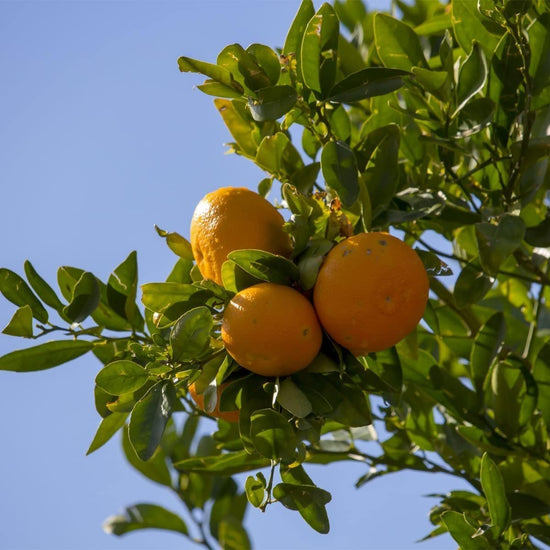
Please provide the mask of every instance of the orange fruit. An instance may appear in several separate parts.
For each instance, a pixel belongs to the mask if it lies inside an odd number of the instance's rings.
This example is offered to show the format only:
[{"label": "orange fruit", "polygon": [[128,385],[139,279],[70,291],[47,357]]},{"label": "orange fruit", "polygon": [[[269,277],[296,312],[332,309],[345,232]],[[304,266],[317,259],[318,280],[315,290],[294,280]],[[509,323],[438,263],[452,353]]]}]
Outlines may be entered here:
[{"label": "orange fruit", "polygon": [[337,244],[327,255],[321,267],[314,289],[314,305],[321,324],[332,339],[358,356],[392,347],[414,329],[422,317],[428,300],[429,280],[423,264],[416,252],[401,240],[386,233],[372,232],[355,235]]},{"label": "orange fruit", "polygon": [[[217,402],[213,411],[207,412],[210,416],[223,419],[229,422],[238,422],[239,418],[239,410],[229,411],[220,411],[219,406],[220,396],[227,384],[226,382],[217,388]],[[206,412],[204,402],[204,396],[202,393],[198,393],[194,382],[189,386],[188,390],[191,397],[196,404],[198,408]]]},{"label": "orange fruit", "polygon": [[261,283],[245,289],[235,295],[225,308],[222,325],[221,335],[227,351],[241,366],[257,374],[268,376],[286,376],[305,368],[318,354],[322,340],[322,331],[314,309],[310,301],[299,292],[291,287],[270,283]]},{"label": "orange fruit", "polygon": [[223,187],[206,195],[197,205],[191,220],[190,237],[193,254],[203,278],[210,279],[222,285],[221,272],[222,265],[227,259],[227,254],[235,250],[244,249],[257,249],[285,256],[290,255],[291,249],[290,237],[283,229],[284,219],[275,207],[260,195],[246,188]]}]

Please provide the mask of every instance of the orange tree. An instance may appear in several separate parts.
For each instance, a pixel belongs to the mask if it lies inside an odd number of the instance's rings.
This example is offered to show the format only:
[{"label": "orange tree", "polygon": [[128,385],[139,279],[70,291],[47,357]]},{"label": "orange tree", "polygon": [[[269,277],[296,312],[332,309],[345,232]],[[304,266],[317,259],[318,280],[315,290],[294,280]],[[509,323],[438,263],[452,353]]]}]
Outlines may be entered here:
[{"label": "orange tree", "polygon": [[[457,0],[448,4],[419,0],[414,5],[395,0],[401,14],[369,13],[359,1],[335,1],[316,10],[310,0],[303,0],[279,51],[261,44],[227,46],[211,63],[181,56],[179,70],[206,76],[199,88],[211,96],[232,137],[231,150],[257,164],[267,175],[258,185],[258,195],[272,194],[283,209],[293,251],[284,255],[248,247],[229,250],[218,281],[202,278],[190,243],[180,233],[157,230],[179,258],[166,281],[142,285],[139,308],[136,252],[130,254],[105,282],[80,268],[59,268],[57,292],[26,261],[25,278],[7,269],[0,270],[0,292],[18,307],[3,333],[30,339],[59,338],[14,351],[0,358],[0,369],[21,372],[49,369],[91,351],[103,365],[96,376],[95,401],[101,422],[88,450],[92,453],[120,431],[127,461],[148,478],[175,491],[183,505],[182,515],[151,504],[137,504],[106,521],[105,529],[117,535],[146,527],[173,530],[207,547],[246,548],[251,544],[241,522],[248,504],[264,511],[274,502],[296,511],[318,532],[330,531],[325,506],[332,497],[307,475],[308,464],[358,460],[366,469],[356,484],[359,488],[378,476],[405,470],[446,473],[464,479],[471,488],[439,495],[440,503],[429,512],[434,528],[427,538],[448,532],[463,549],[535,548],[538,543],[550,543],[550,365],[548,163],[550,112],[550,18],[546,0]],[[255,284],[286,285],[310,300],[332,303],[342,322],[346,320],[345,294],[314,288],[327,256],[347,236],[381,231],[393,233],[416,250],[429,277],[430,296],[420,324],[386,349],[357,348],[354,355],[325,332],[318,355],[304,368],[289,375],[265,377],[240,366],[224,347],[223,319],[226,306]],[[409,292],[411,276],[405,256],[396,253],[400,274],[382,279],[388,298]],[[382,330],[381,340],[393,326],[373,323],[376,299],[362,289],[360,273],[348,281],[367,295],[364,324]],[[214,429],[208,436],[196,429],[200,417],[209,418]],[[292,308],[276,311],[279,319],[294,321]],[[243,487],[231,477],[249,471]],[[366,263],[365,284],[375,279]]]}]

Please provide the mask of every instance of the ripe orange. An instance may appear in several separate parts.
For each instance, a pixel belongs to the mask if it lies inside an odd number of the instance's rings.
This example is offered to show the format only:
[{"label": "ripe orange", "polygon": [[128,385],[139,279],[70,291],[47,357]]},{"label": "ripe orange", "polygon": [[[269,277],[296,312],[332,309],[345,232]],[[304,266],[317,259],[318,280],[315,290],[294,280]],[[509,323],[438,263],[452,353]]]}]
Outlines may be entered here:
[{"label": "ripe orange", "polygon": [[243,367],[257,374],[268,376],[286,376],[305,368],[315,357],[319,351],[322,340],[322,332],[314,308],[307,298],[293,288],[272,283],[262,283],[247,288],[236,294],[226,307],[223,318],[221,335],[228,353]]},{"label": "ripe orange", "polygon": [[208,194],[197,205],[191,222],[190,235],[192,250],[202,276],[221,284],[221,267],[227,259],[227,254],[237,249],[257,249],[285,256],[289,255],[291,251],[290,237],[283,229],[284,219],[275,207],[260,195],[246,188],[224,187]]},{"label": "ripe orange", "polygon": [[[239,410],[229,411],[220,411],[219,404],[220,396],[227,384],[225,383],[217,388],[217,402],[213,411],[206,413],[211,416],[223,419],[229,422],[238,422],[239,418]],[[192,383],[188,388],[190,396],[197,405],[199,409],[205,411],[204,400],[204,395],[197,392],[195,383]]]},{"label": "ripe orange", "polygon": [[321,267],[314,289],[314,304],[320,321],[325,330],[334,340],[357,356],[386,349],[396,344],[414,329],[422,317],[428,300],[429,280],[423,264],[416,252],[401,240],[386,233],[372,232],[355,235],[339,243],[330,251]]}]

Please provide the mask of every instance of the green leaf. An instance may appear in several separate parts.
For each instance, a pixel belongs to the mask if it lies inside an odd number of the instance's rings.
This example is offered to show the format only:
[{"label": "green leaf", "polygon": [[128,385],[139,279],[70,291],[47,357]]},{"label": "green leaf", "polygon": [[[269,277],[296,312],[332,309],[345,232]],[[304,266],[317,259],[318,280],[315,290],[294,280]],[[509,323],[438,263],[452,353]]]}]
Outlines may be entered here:
[{"label": "green leaf", "polygon": [[33,316],[31,307],[28,304],[17,309],[6,327],[1,332],[8,335],[30,338],[33,338]]},{"label": "green leaf", "polygon": [[453,539],[459,544],[460,550],[490,550],[489,544],[485,538],[481,537],[474,537],[477,531],[466,519],[464,514],[459,513],[455,511],[446,511],[441,516],[442,520]]},{"label": "green leaf", "polygon": [[93,313],[99,304],[100,300],[100,289],[97,281],[94,275],[89,272],[83,272],[81,276],[73,288],[70,303],[64,307],[63,312],[65,316],[75,323],[80,323]]},{"label": "green leaf", "polygon": [[218,539],[223,550],[251,550],[251,544],[247,533],[240,521],[232,516],[228,516],[219,523],[218,530]]},{"label": "green leaf", "polygon": [[340,141],[331,141],[323,147],[321,155],[321,169],[327,185],[337,193],[344,206],[349,207],[357,200],[359,194],[358,171],[357,164],[353,150],[346,144]]},{"label": "green leaf", "polygon": [[155,228],[158,234],[165,239],[168,246],[175,254],[181,258],[193,261],[194,258],[190,242],[178,233],[176,232],[169,232],[162,229],[155,225]]},{"label": "green leaf", "polygon": [[368,143],[369,148],[372,147],[362,179],[367,188],[370,199],[373,219],[385,210],[393,198],[397,189],[398,181],[398,156],[400,139],[398,126],[393,124],[375,130],[369,134]]},{"label": "green leaf", "polygon": [[264,501],[265,497],[266,484],[266,480],[263,474],[260,472],[255,476],[257,477],[248,476],[245,482],[245,489],[248,501],[256,508],[260,507]]},{"label": "green leaf", "polygon": [[136,301],[138,278],[137,253],[133,250],[121,264],[117,266],[110,276],[108,282],[106,291],[109,304],[116,313],[129,321],[136,330],[142,330],[144,323],[143,319],[136,305]]},{"label": "green leaf", "polygon": [[61,364],[72,360],[84,354],[93,348],[93,343],[81,340],[64,340],[44,343],[30,348],[14,351],[5,355],[0,358],[0,370],[19,372],[27,372],[43,370],[57,366]]},{"label": "green leaf", "polygon": [[[166,462],[166,456],[160,447],[156,450],[151,458],[146,461],[141,460],[136,453],[129,439],[129,428],[127,424],[122,431],[122,445],[125,456],[129,463],[138,471],[149,479],[155,482],[168,487],[172,487],[172,482],[171,475]],[[198,417],[189,417],[193,419]]]},{"label": "green leaf", "polygon": [[494,276],[498,273],[498,269],[511,253],[515,251],[521,244],[525,234],[525,224],[521,218],[510,214],[507,214],[502,217],[497,225],[485,222],[475,224],[475,231],[479,249],[481,265],[487,274]]},{"label": "green leaf", "polygon": [[452,3],[452,21],[454,33],[457,41],[460,46],[465,52],[469,53],[473,46],[474,41],[478,42],[484,50],[485,56],[490,59],[497,46],[499,39],[498,33],[503,31],[495,28],[494,24],[480,13],[477,2],[472,2],[468,0],[459,0]]},{"label": "green leaf", "polygon": [[475,338],[470,357],[470,366],[472,379],[476,388],[481,391],[486,377],[494,360],[497,356],[504,342],[506,331],[506,319],[502,312],[495,312],[482,327]]},{"label": "green leaf", "polygon": [[480,479],[483,491],[487,500],[489,510],[489,514],[494,527],[496,528],[498,537],[508,526],[511,519],[511,513],[510,506],[507,500],[504,483],[501,472],[498,467],[488,455],[484,452],[481,463]]},{"label": "green leaf", "polygon": [[58,312],[62,311],[64,306],[53,289],[51,287],[36,271],[30,261],[26,260],[24,264],[25,273],[28,281],[40,299],[46,304],[53,308]]},{"label": "green leaf", "polygon": [[254,57],[239,44],[233,44],[225,47],[220,53],[217,58],[217,65],[224,67],[231,73],[233,77],[248,89],[253,92],[272,85],[270,79]]},{"label": "green leaf", "polygon": [[149,378],[149,374],[143,367],[132,361],[126,360],[119,360],[110,363],[101,370],[96,377],[95,384],[111,395],[117,396],[135,391],[144,385]]},{"label": "green leaf", "polygon": [[550,212],[544,220],[535,226],[531,226],[526,228],[525,235],[525,241],[529,244],[536,247],[550,247]]},{"label": "green leaf", "polygon": [[276,85],[279,80],[281,71],[281,65],[279,55],[271,48],[265,45],[257,43],[253,43],[247,47],[246,52],[252,55],[252,56],[264,72],[273,86]]},{"label": "green leaf", "polygon": [[270,466],[270,460],[256,454],[250,454],[246,451],[237,451],[219,455],[211,456],[200,456],[187,459],[174,463],[174,467],[179,470],[186,472],[192,472],[204,474],[228,476]]},{"label": "green leaf", "polygon": [[255,447],[261,455],[272,460],[293,460],[295,456],[297,441],[296,435],[292,427],[284,416],[272,409],[261,409],[252,414],[250,425],[250,436]]},{"label": "green leaf", "polygon": [[427,68],[427,64],[424,55],[420,41],[414,30],[407,24],[395,18],[383,13],[376,13],[374,17],[374,34],[376,51],[383,64],[387,67],[409,71],[415,66]]},{"label": "green leaf", "polygon": [[198,288],[191,284],[187,284],[176,282],[166,282],[164,283],[148,283],[141,286],[142,294],[142,303],[149,309],[154,312],[162,312],[172,305],[181,302],[187,302],[194,293],[198,292]]},{"label": "green leaf", "polygon": [[136,404],[133,408],[129,425],[129,435],[130,441],[138,457],[145,461],[151,458],[160,443],[165,428],[171,416],[173,407],[176,401],[174,386],[171,381],[161,381],[153,386]]},{"label": "green leaf", "polygon": [[38,299],[24,280],[14,272],[5,268],[0,268],[0,291],[7,300],[18,306],[30,306],[33,313],[33,317],[42,323],[48,322],[48,313],[42,304]]},{"label": "green leaf", "polygon": [[449,74],[445,71],[438,71],[430,70],[420,67],[413,67],[412,72],[416,78],[416,81],[427,91],[443,101],[448,101],[450,94],[450,81]]},{"label": "green leaf", "polygon": [[259,89],[255,99],[250,97],[248,103],[253,117],[255,121],[275,120],[287,113],[295,104],[297,100],[297,92],[291,87],[287,85],[276,86]]},{"label": "green leaf", "polygon": [[286,483],[282,482],[275,486],[273,490],[273,496],[287,508],[299,511],[306,522],[319,533],[326,534],[330,531],[329,521],[325,506],[331,499],[330,493],[314,485]]},{"label": "green leaf", "polygon": [[307,397],[290,378],[285,378],[281,384],[277,396],[277,402],[286,410],[296,417],[300,418],[304,418],[312,412],[312,407],[311,403]]},{"label": "green leaf", "polygon": [[534,362],[535,366],[533,371],[533,375],[536,381],[538,388],[538,406],[542,413],[546,425],[550,425],[550,342],[547,342],[539,351]]},{"label": "green leaf", "polygon": [[211,333],[213,326],[213,318],[209,309],[205,306],[199,306],[188,311],[181,316],[173,327],[170,334],[170,342],[172,349],[172,356],[175,361],[186,361],[193,360],[200,357],[209,349]]},{"label": "green leaf", "polygon": [[182,56],[178,60],[178,64],[180,72],[190,72],[202,74],[230,88],[234,89],[238,92],[243,93],[243,89],[238,82],[236,82],[230,72],[226,68],[216,65]]},{"label": "green leaf", "polygon": [[494,278],[484,273],[479,264],[478,260],[475,259],[464,266],[457,279],[454,287],[453,292],[457,307],[463,308],[471,304],[475,304],[481,301],[493,286],[494,282]]},{"label": "green leaf", "polygon": [[326,254],[330,251],[333,245],[333,242],[326,239],[310,239],[306,251],[301,255],[298,263],[298,267],[300,275],[300,285],[302,289],[309,290],[313,288],[315,284],[319,270]]},{"label": "green leaf", "polygon": [[308,23],[315,13],[315,9],[312,0],[302,0],[300,6],[290,27],[285,40],[282,52],[286,56],[292,55],[296,63],[296,70],[298,77],[303,80],[301,68],[301,52],[303,36]]},{"label": "green leaf", "polygon": [[255,159],[256,164],[278,179],[283,182],[287,182],[296,171],[303,168],[304,164],[302,158],[286,134],[282,132],[278,132],[271,136],[266,136],[259,145]]},{"label": "green leaf", "polygon": [[456,96],[457,107],[452,116],[454,117],[477,93],[481,91],[487,81],[488,71],[485,55],[478,42],[474,41],[471,52],[459,69]]},{"label": "green leaf", "polygon": [[250,158],[254,158],[258,147],[256,136],[257,127],[250,113],[247,111],[243,102],[237,100],[219,99],[215,99],[214,103],[223,120],[232,136],[235,140],[242,153]]},{"label": "green leaf", "polygon": [[146,529],[161,529],[176,532],[188,536],[188,530],[184,521],[176,514],[160,506],[152,504],[142,503],[126,508],[125,513],[111,516],[103,523],[103,530],[107,533],[119,536],[135,530]]},{"label": "green leaf", "polygon": [[412,75],[410,72],[398,69],[378,67],[370,67],[351,74],[339,82],[330,90],[328,100],[337,103],[353,103],[371,97],[387,94],[400,88],[403,84],[403,77]]},{"label": "green leaf", "polygon": [[430,277],[441,276],[451,276],[453,273],[451,268],[444,262],[434,253],[427,251],[419,249],[415,249],[415,251],[418,255],[423,263],[427,273]]},{"label": "green leaf", "polygon": [[248,249],[246,250],[236,250],[228,254],[228,259],[233,262],[248,274],[259,280],[285,285],[289,285],[299,279],[299,272],[297,266],[291,261],[282,256],[259,250]]},{"label": "green leaf", "polygon": [[304,33],[301,48],[301,65],[302,75],[305,85],[312,90],[320,97],[326,97],[333,85],[336,77],[338,40],[339,36],[339,22],[333,7],[325,2],[308,23]]},{"label": "green leaf", "polygon": [[103,418],[89,447],[86,454],[88,455],[101,447],[106,443],[124,426],[128,413],[113,413],[106,417]]},{"label": "green leaf", "polygon": [[203,84],[197,86],[197,88],[207,95],[214,96],[219,98],[238,99],[242,98],[243,92],[235,89],[234,87],[230,87],[223,84],[214,80],[207,79]]}]

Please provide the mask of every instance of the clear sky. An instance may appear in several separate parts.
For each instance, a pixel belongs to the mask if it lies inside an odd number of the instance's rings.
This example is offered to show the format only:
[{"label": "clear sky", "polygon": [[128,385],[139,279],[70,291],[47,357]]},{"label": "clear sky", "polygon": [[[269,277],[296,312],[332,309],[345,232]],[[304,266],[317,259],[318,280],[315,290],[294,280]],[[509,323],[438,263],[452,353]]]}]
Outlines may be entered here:
[{"label": "clear sky", "polygon": [[[264,176],[251,162],[225,153],[224,143],[231,139],[209,98],[193,87],[203,79],[179,72],[176,61],[180,54],[212,62],[226,44],[261,42],[273,47],[282,45],[299,0],[49,1],[0,0],[0,265],[22,273],[25,258],[52,284],[59,265],[71,265],[91,271],[104,280],[132,249],[138,251],[141,283],[164,280],[176,259],[153,230],[154,224],[187,236],[194,204],[207,192],[224,185],[255,187]],[[87,458],[85,453],[100,421],[93,403],[93,380],[101,365],[94,357],[87,357],[39,374],[0,373],[0,548],[4,550],[165,549],[193,547],[178,535],[146,530],[119,539],[102,533],[102,520],[136,502],[153,502],[179,512],[179,502],[166,490],[149,482],[125,463],[117,438]],[[426,517],[435,500],[421,496],[462,487],[457,481],[444,477],[405,473],[384,477],[356,491],[352,484],[365,470],[359,465],[336,465],[309,469],[317,484],[333,493],[328,509],[332,526],[330,535],[318,535],[295,513],[274,504],[265,514],[251,508],[247,522],[256,549],[449,549],[457,546],[448,536],[418,545],[414,543],[432,528]],[[0,334],[0,355],[29,343]],[[0,324],[7,324],[15,308],[0,298]],[[372,7],[389,4],[381,0]]]}]

